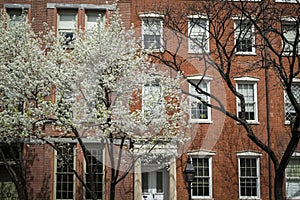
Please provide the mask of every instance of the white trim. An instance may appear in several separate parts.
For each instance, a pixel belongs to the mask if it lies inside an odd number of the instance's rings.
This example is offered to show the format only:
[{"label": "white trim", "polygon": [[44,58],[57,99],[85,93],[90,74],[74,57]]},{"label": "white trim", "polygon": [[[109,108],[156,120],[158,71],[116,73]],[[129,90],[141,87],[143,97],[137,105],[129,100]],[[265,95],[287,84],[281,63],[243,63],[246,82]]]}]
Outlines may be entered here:
[{"label": "white trim", "polygon": [[276,3],[299,3],[299,0],[275,0]]},{"label": "white trim", "polygon": [[[237,78],[233,79],[236,81],[236,89],[239,93],[238,89],[238,85],[241,84],[253,84],[254,102],[254,120],[248,120],[246,121],[250,124],[259,124],[258,113],[258,98],[257,83],[259,79],[250,77],[239,77],[241,78]],[[236,107],[237,117],[238,115],[239,110],[239,106],[238,104],[239,100],[237,96],[236,99]],[[247,103],[246,101],[245,103]]]},{"label": "white trim", "polygon": [[[192,99],[194,102],[195,100],[194,96],[193,98],[191,95],[189,95],[189,123],[212,123],[211,117],[212,113],[212,109],[208,106],[207,107],[207,117],[206,119],[202,119],[196,118],[198,119],[192,119],[191,116],[192,116],[191,109],[192,108],[191,105]],[[188,77],[187,76],[188,80],[200,81],[200,80],[205,82],[207,86],[207,92],[209,93],[211,92],[210,88],[210,84],[212,79],[211,77],[204,77],[200,75],[195,76]],[[210,103],[211,99],[210,97],[203,94],[194,94],[199,96],[204,95],[206,98],[207,96],[207,103]],[[189,86],[189,94],[191,94],[195,93],[192,90],[193,87],[190,83]],[[196,101],[200,101],[199,102],[201,101],[197,100]],[[201,87],[200,84],[199,86]]]},{"label": "white trim", "polygon": [[209,76],[195,75],[191,75],[193,76],[188,76],[187,79],[190,80],[201,80],[201,79],[209,81],[213,80],[213,78]]},{"label": "white trim", "polygon": [[26,10],[31,8],[31,5],[29,4],[5,4],[2,6],[6,9],[26,9]]},{"label": "white trim", "polygon": [[[56,192],[57,176],[56,177],[57,169],[57,152],[58,151],[54,150],[54,173],[53,190],[53,198],[56,200],[60,200],[56,198]],[[73,147],[73,160],[74,170],[76,171],[76,143]],[[76,177],[74,172],[73,177],[73,200],[76,196]]]},{"label": "white trim", "polygon": [[253,151],[241,151],[243,152],[238,152],[236,153],[237,157],[261,157],[262,155],[262,153],[260,153]]},{"label": "white trim", "polygon": [[[255,35],[255,31],[254,26],[250,20],[240,16],[235,16],[234,18],[233,16],[234,24],[234,37],[235,53],[238,55],[256,55],[255,40],[256,42]],[[237,31],[240,31],[238,27],[237,28],[237,23],[242,21],[247,23],[247,22],[251,23],[251,34],[250,32],[252,39],[252,44],[251,51],[237,51],[237,49],[236,42],[238,38],[237,33]],[[242,30],[243,33],[246,30]]]},{"label": "white trim", "polygon": [[55,3],[47,3],[47,9],[52,9],[56,8],[63,9],[81,9],[89,9],[106,10],[114,10],[116,9],[116,5],[102,4],[103,5],[95,4],[73,4]]},{"label": "white trim", "polygon": [[139,16],[141,18],[163,18],[164,16],[165,15],[153,12],[152,13],[150,12],[148,13],[140,13]]},{"label": "white trim", "polygon": [[144,30],[146,26],[145,25],[145,20],[148,19],[159,20],[160,24],[159,32],[160,36],[160,45],[159,49],[153,48],[152,50],[155,52],[163,51],[163,37],[164,33],[163,28],[163,21],[161,16],[155,17],[153,17],[157,15],[156,14],[151,15],[151,14],[150,12],[149,17],[143,17],[142,20],[142,29],[141,27],[142,35],[142,48],[145,49],[144,38],[144,34],[145,30]]},{"label": "white trim", "polygon": [[[238,174],[239,194],[239,198],[240,200],[244,199],[246,200],[253,199],[260,199],[260,157],[261,155],[262,154],[251,151],[244,151],[246,152],[237,153],[238,161]],[[251,158],[256,159],[256,164],[257,182],[257,186],[256,188],[257,196],[241,196],[241,185],[240,181],[241,177],[240,170],[240,159],[242,158]]]},{"label": "white trim", "polygon": [[[193,17],[188,17],[188,53],[194,53],[199,54],[211,51],[209,49],[209,20],[203,15],[193,15]],[[205,20],[206,24],[205,23],[205,27],[202,27],[198,26],[199,28],[203,30],[205,39],[206,39],[205,44],[201,49],[200,46],[198,51],[193,49],[192,48],[190,44],[194,42],[191,39],[191,33],[192,29],[191,24],[191,20],[194,20],[192,19],[201,20]]]},{"label": "white trim", "polygon": [[234,80],[236,81],[240,81],[243,82],[241,81],[248,82],[258,82],[259,80],[259,78],[248,76],[245,76],[241,77],[234,77]]},{"label": "white trim", "polygon": [[187,18],[190,19],[199,19],[197,18],[202,19],[208,19],[208,18],[207,14],[197,14],[193,15],[188,15]]},{"label": "white trim", "polygon": [[[294,37],[291,41],[291,43],[294,43],[294,41],[299,39],[300,38],[296,38],[297,26],[297,18],[291,17],[285,17],[281,18],[281,25],[282,35],[285,39],[289,41],[286,34],[287,33],[290,31],[295,32],[295,39]],[[290,47],[294,47],[293,44],[291,46],[282,40],[281,41],[282,44],[281,44],[283,55],[284,56],[292,56],[293,52],[292,52],[287,49],[284,49],[286,48],[290,46]],[[300,50],[300,45],[299,41],[296,48],[296,54],[299,54]],[[284,31],[283,26],[290,27],[286,30],[288,31]],[[291,27],[294,28],[295,26],[295,29],[288,29]],[[300,27],[298,27],[298,31],[300,32]],[[284,48],[284,44],[286,45],[285,48]]]},{"label": "white trim", "polygon": [[193,150],[188,152],[187,154],[188,156],[197,157],[205,157],[210,156],[210,157],[215,155],[217,153],[214,151],[203,149],[199,149],[201,150]]},{"label": "white trim", "polygon": [[[211,153],[204,151],[206,150],[201,150],[197,151],[201,154],[202,153],[204,154],[200,156],[199,155],[195,155],[188,153],[188,157],[189,156],[193,157],[191,158],[208,159],[209,175],[209,195],[207,196],[193,196],[192,191],[191,192],[191,198],[194,199],[212,199],[212,193],[213,195],[212,189],[213,191],[212,181],[213,177],[212,176],[212,156],[215,155],[214,153],[210,152]],[[207,156],[204,156],[205,155]]]}]

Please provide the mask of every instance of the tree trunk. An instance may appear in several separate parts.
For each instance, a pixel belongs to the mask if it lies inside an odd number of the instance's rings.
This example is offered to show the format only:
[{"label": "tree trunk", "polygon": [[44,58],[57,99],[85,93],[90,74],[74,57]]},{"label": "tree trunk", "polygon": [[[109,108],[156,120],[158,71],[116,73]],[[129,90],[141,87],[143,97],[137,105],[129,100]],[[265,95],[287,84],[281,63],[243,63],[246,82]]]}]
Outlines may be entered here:
[{"label": "tree trunk", "polygon": [[284,182],[283,173],[281,172],[277,172],[276,170],[275,174],[274,187],[275,200],[284,200],[284,195],[283,193],[284,189],[283,186],[284,188],[283,180]]},{"label": "tree trunk", "polygon": [[110,187],[110,200],[114,200],[115,198],[115,190],[116,184],[113,182],[111,182]]}]

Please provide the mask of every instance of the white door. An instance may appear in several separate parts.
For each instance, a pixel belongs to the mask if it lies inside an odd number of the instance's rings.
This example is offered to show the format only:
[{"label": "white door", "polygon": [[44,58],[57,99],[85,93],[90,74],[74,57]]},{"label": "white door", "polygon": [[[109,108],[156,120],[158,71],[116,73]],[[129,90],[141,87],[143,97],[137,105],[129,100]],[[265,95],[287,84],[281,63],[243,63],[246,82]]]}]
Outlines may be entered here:
[{"label": "white door", "polygon": [[166,200],[167,198],[166,192],[168,187],[166,175],[167,175],[167,171],[164,169],[162,170],[161,170],[150,172],[146,172],[142,173],[142,200]]}]

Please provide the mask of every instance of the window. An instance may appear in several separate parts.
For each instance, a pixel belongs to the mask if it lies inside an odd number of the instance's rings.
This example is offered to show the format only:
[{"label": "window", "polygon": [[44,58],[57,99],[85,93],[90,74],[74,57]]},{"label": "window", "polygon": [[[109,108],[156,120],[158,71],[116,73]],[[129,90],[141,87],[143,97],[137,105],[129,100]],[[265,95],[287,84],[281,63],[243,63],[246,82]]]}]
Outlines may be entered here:
[{"label": "window", "polygon": [[201,150],[197,151],[189,152],[188,155],[192,160],[192,163],[195,170],[195,174],[194,179],[191,186],[191,191],[192,199],[213,199],[212,192],[212,156],[215,155],[215,152],[203,150]]},{"label": "window", "polygon": [[75,187],[75,182],[73,170],[75,167],[75,165],[74,144],[65,144],[58,146],[58,151],[56,152],[55,173],[55,199],[60,200],[58,199],[63,199],[65,200],[70,199],[74,199]]},{"label": "window", "polygon": [[[210,122],[211,120],[211,111],[210,107],[209,107],[196,98],[194,97],[196,96],[202,99],[208,103],[210,103],[210,97],[207,96],[203,94],[199,94],[196,90],[196,88],[194,85],[190,84],[190,94],[192,95],[190,98],[190,122],[193,123],[206,122]],[[210,93],[210,80],[207,78],[202,80],[200,79],[197,80],[192,80],[193,83],[197,85],[198,83],[199,85],[199,88],[206,92]],[[199,82],[201,80],[200,84]]]},{"label": "window", "polygon": [[254,42],[255,44],[254,33],[254,28],[252,24],[247,20],[235,20],[235,38],[236,52],[239,53],[255,53]]},{"label": "window", "polygon": [[[285,110],[285,118],[286,122],[288,122],[292,120],[296,115],[296,114],[295,110],[288,97],[286,93],[287,92],[284,92],[284,96]],[[293,83],[291,87],[292,92],[296,99],[299,104],[300,102],[300,82],[297,81],[297,83]]]},{"label": "window", "polygon": [[71,45],[72,42],[75,38],[75,31],[77,27],[77,11],[73,10],[60,10],[58,13],[58,26],[57,24],[59,34],[65,37],[65,45]]},{"label": "window", "polygon": [[[0,180],[0,195],[1,199],[5,200],[14,199],[19,199],[17,190],[13,181],[15,177],[16,178],[20,176],[24,176],[24,174],[20,170],[18,162],[23,162],[23,144],[21,143],[0,143],[0,175],[1,173]],[[12,174],[14,178],[11,177]]]},{"label": "window", "polygon": [[300,197],[300,157],[292,157],[288,164],[286,168],[286,195],[287,199],[292,199],[294,198],[299,199]]},{"label": "window", "polygon": [[192,198],[201,198],[206,197],[211,198],[211,193],[212,195],[211,189],[212,191],[211,163],[211,157],[199,158],[193,157],[192,159],[192,163],[196,172],[195,175],[194,179],[192,183],[192,188],[191,195],[192,193]]},{"label": "window", "polygon": [[[296,38],[297,30],[298,28],[296,22],[289,21],[291,22],[283,22],[282,25],[282,31],[284,39],[283,40],[282,44],[283,52],[288,54],[293,52],[295,46],[294,46]],[[299,40],[297,40],[296,49],[298,53],[299,45]]]},{"label": "window", "polygon": [[161,18],[157,18],[150,17],[146,18],[143,18],[142,21],[142,34],[143,48],[146,49],[150,49],[150,48],[157,51],[161,50],[162,46],[162,20]]},{"label": "window", "polygon": [[143,87],[142,106],[142,111],[144,114],[145,118],[150,120],[155,119],[161,118],[162,113],[163,115],[164,107],[164,99],[162,89],[158,82],[153,84],[148,84]]},{"label": "window", "polygon": [[[245,81],[243,81],[242,82],[243,78],[236,79],[237,83],[237,91],[243,95],[245,100],[245,118],[250,122],[258,122],[257,93],[257,83],[258,79],[250,78],[248,77],[244,79]],[[237,97],[238,117],[241,117],[241,104],[239,99]],[[245,80],[250,80],[248,81]]]},{"label": "window", "polygon": [[22,20],[26,21],[28,17],[28,11],[30,8],[30,4],[4,4],[4,7],[8,15],[10,20],[9,25],[9,27],[12,27],[18,25]]},{"label": "window", "polygon": [[289,3],[299,3],[299,0],[275,0],[275,2]]},{"label": "window", "polygon": [[196,53],[207,52],[209,48],[209,38],[208,31],[209,27],[208,20],[206,19],[194,18],[190,18],[188,24],[189,27],[188,32],[188,47],[189,53]]},{"label": "window", "polygon": [[259,158],[260,154],[255,153],[251,152],[247,152],[243,153],[239,153],[238,156],[239,177],[239,199],[260,199],[260,179],[259,162]]},{"label": "window", "polygon": [[[103,171],[104,173],[103,161],[104,163],[103,154],[103,146],[100,144],[89,144],[88,143],[87,148],[88,149],[90,154],[88,155],[89,163],[86,162],[85,169],[85,171],[86,183],[89,188],[93,188],[91,186],[92,182],[94,183],[95,191],[98,200],[99,199],[103,199],[103,186],[104,186],[103,182],[104,176]],[[86,199],[92,199],[92,195],[90,193],[86,192]],[[93,178],[93,181],[90,179]],[[91,174],[88,173],[91,172]]]},{"label": "window", "polygon": [[85,14],[86,14],[86,20],[85,29],[87,32],[91,32],[93,28],[97,27],[97,25],[98,21],[104,25],[105,23],[105,12],[103,12],[95,10],[87,10]]}]

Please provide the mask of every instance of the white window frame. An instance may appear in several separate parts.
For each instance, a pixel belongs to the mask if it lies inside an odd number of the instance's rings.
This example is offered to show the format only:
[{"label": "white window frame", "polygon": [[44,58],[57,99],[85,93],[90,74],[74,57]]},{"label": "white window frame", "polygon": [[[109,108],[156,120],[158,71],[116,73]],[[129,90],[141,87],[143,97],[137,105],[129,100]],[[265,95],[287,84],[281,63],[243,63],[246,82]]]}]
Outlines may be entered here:
[{"label": "white window frame", "polygon": [[[103,10],[98,10],[92,9],[94,10],[85,10],[85,32],[86,32],[90,33],[96,26],[97,28],[97,23],[99,19],[101,21],[101,25],[103,24],[104,27],[105,23],[105,11]],[[92,26],[89,26],[89,16],[96,17],[94,16],[98,16],[96,22],[94,22]]]},{"label": "white window frame", "polygon": [[160,27],[156,28],[159,30],[159,34],[156,33],[152,35],[160,35],[160,44],[159,48],[152,47],[152,50],[157,52],[159,51],[163,51],[163,15],[152,13],[148,13],[150,14],[141,14],[140,16],[142,20],[142,48],[145,49],[150,49],[145,47],[145,38],[144,38],[146,30],[145,31],[147,24],[150,24],[144,21],[147,21],[156,20],[160,22]]},{"label": "white window frame", "polygon": [[[290,124],[290,120],[287,120],[286,115],[287,115],[287,111],[290,113],[295,113],[295,111],[293,107],[291,109],[287,110],[289,106],[291,106],[291,103],[288,97],[287,96],[285,89],[284,91],[284,106],[285,120],[285,124]],[[292,86],[293,88],[293,85],[297,85],[300,88],[300,78],[294,78],[293,81]],[[300,103],[300,95],[299,96],[298,103]],[[297,96],[294,97],[297,99]],[[299,91],[300,94],[300,90]]]},{"label": "white window frame", "polygon": [[[284,26],[289,26],[291,27],[296,24],[296,20],[295,18],[287,17],[285,18],[283,18],[281,22],[281,26],[282,34],[287,40],[292,42],[292,43],[297,39],[295,38],[291,39],[293,40],[288,40],[284,32]],[[287,56],[291,55],[292,52],[287,49],[291,45],[283,41],[282,42],[282,47],[283,55]],[[298,40],[298,45],[296,50],[299,55],[300,46],[299,37]],[[295,29],[289,29],[289,31],[293,31],[295,32],[295,36],[296,36],[296,32],[297,30]],[[300,33],[300,27],[298,27],[298,30]],[[297,28],[296,25],[295,28]],[[285,44],[286,46],[283,45]]]},{"label": "white window frame", "polygon": [[299,3],[300,1],[298,0],[275,0],[276,3]]},{"label": "white window frame", "polygon": [[[67,41],[65,45],[66,46],[72,45],[68,43],[72,41],[75,39],[76,30],[78,27],[78,10],[74,9],[59,9],[57,12],[57,32],[58,34],[65,33],[72,33],[73,35],[69,42]],[[67,15],[68,14],[73,15],[73,13],[75,17],[75,21],[73,22],[72,20],[72,24],[74,23],[74,27],[69,27],[65,28],[65,27],[62,29],[61,24],[61,18],[63,15]],[[68,22],[71,23],[71,21]],[[60,30],[64,30],[62,31]]]},{"label": "white window frame", "polygon": [[[287,172],[289,164],[288,164],[285,171],[286,181],[286,197],[288,200],[299,199],[300,199],[300,195],[298,196],[292,197],[288,197],[288,180],[296,182],[296,181],[298,182],[298,186],[300,186],[300,177],[288,177],[288,173]],[[291,160],[293,159],[297,159],[299,162],[299,167],[300,165],[300,153],[298,152],[294,152],[291,158]]]},{"label": "white window frame", "polygon": [[[243,84],[253,84],[254,100],[254,120],[247,120],[248,123],[257,124],[259,123],[258,116],[258,99],[257,94],[258,96],[257,87],[257,83],[259,80],[258,78],[248,77],[240,77],[238,78],[234,78],[234,79],[236,82],[236,89],[239,93],[238,89],[238,85]],[[239,108],[240,110],[239,104],[239,100],[240,99],[236,98],[236,104],[237,112],[237,116],[239,116]],[[245,103],[247,104],[246,100]]]},{"label": "white window frame", "polygon": [[[209,52],[209,22],[208,18],[203,15],[204,16],[195,15],[191,15],[193,16],[188,16],[188,53],[200,53]],[[193,27],[194,28],[197,27],[202,35],[198,34],[197,36],[193,34]],[[198,25],[197,21],[203,21],[207,24],[205,24],[205,28]],[[199,46],[195,41],[195,40],[202,41],[198,43],[200,43],[202,42],[206,44],[202,46],[204,47],[199,47]],[[193,45],[198,46],[195,48],[193,48]],[[196,21],[196,23],[192,23],[192,21]],[[200,24],[202,23],[200,22],[199,22]]]},{"label": "white window frame", "polygon": [[[90,150],[99,150],[103,152],[101,152],[102,156],[102,162],[101,160],[102,164],[102,198],[100,200],[104,199],[105,195],[105,177],[104,179],[105,175],[105,150],[104,146],[102,150],[98,149],[105,145],[104,144],[98,143],[93,142],[95,143],[90,143],[86,144],[87,149]],[[86,177],[87,171],[86,166],[86,162],[84,159],[84,178],[86,182]],[[86,198],[86,191],[84,188],[84,199],[86,200],[90,200]],[[94,147],[95,145],[96,147],[96,148]]]},{"label": "white window frame", "polygon": [[[213,199],[213,195],[212,188],[213,190],[212,183],[213,185],[212,178],[212,158],[215,154],[215,152],[206,150],[195,150],[197,151],[189,152],[188,153],[188,159],[192,158],[199,159],[208,159],[209,175],[209,194],[206,196],[193,196],[192,187],[191,190],[191,195],[192,199],[206,199],[208,200]],[[193,165],[195,169],[197,169],[196,168],[193,162],[192,163]],[[196,174],[195,175],[196,177]]]},{"label": "white window frame", "polygon": [[[189,107],[190,105],[189,112],[190,112],[189,115],[190,115],[189,120],[190,123],[212,123],[211,116],[211,109],[208,105],[207,108],[207,119],[192,119],[192,107],[191,105],[192,101],[197,101],[201,102],[199,100],[195,100],[195,98],[191,96],[189,98]],[[188,77],[189,80],[193,82],[199,82],[200,80],[204,81],[207,85],[207,92],[209,93],[211,92],[210,85],[212,78],[210,77],[196,76],[192,76],[194,77]],[[207,98],[207,102],[209,103],[211,102],[211,98],[208,96],[201,94],[196,94],[196,92],[192,90],[195,88],[190,84],[189,85],[189,93],[193,95],[201,96],[205,96],[203,97]],[[201,87],[201,84],[200,85]]]},{"label": "white window frame", "polygon": [[[27,23],[28,21],[28,13],[30,8],[31,8],[30,4],[4,4],[4,8],[5,8],[7,13],[14,24],[13,26],[11,22],[9,23],[9,27],[16,26],[14,25],[20,22],[21,22],[21,20],[22,14],[24,14],[25,20]],[[12,20],[11,15],[16,16],[16,19]],[[19,15],[20,13],[21,15]]]},{"label": "white window frame", "polygon": [[[250,151],[247,151],[243,152],[237,153],[238,161],[238,168],[239,186],[239,199],[242,200],[247,200],[251,199],[256,200],[260,200],[260,158],[262,154],[256,152]],[[256,189],[257,195],[255,196],[242,196],[241,193],[241,178],[243,178],[241,175],[241,167],[240,160],[243,159],[256,159],[256,176],[257,180],[256,185]]]},{"label": "white window frame", "polygon": [[[72,199],[59,199],[56,197],[56,193],[57,189],[56,190],[57,184],[57,174],[56,176],[57,170],[57,152],[55,149],[54,154],[55,157],[54,162],[54,175],[53,196],[55,200],[72,200]],[[73,152],[73,162],[74,170],[76,170],[76,144],[72,144],[72,143],[70,144],[74,145]],[[73,200],[76,197],[76,178],[74,173],[73,175]]]},{"label": "white window frame", "polygon": [[237,39],[241,38],[243,34],[244,36],[245,34],[245,30],[242,30],[242,32],[244,33],[240,34],[239,26],[240,28],[241,26],[237,24],[241,22],[246,23],[251,23],[251,21],[249,20],[238,17],[235,17],[233,18],[234,22],[234,39],[235,51],[237,55],[256,55],[255,42],[255,33],[254,26],[255,25],[251,24],[251,33],[250,33],[252,38],[249,39],[252,39],[252,44],[251,51],[238,51],[237,47]]}]

